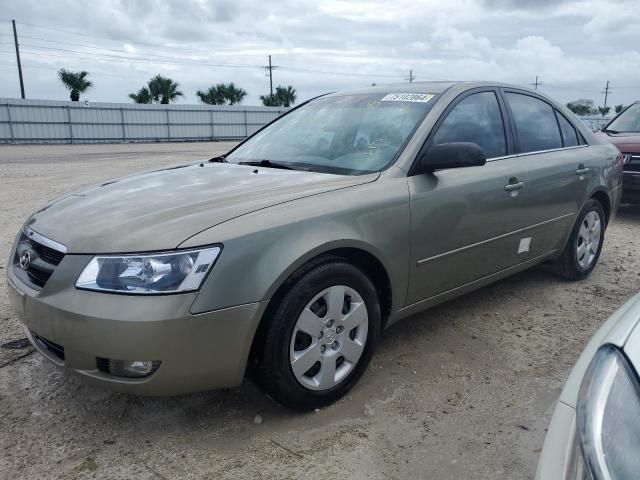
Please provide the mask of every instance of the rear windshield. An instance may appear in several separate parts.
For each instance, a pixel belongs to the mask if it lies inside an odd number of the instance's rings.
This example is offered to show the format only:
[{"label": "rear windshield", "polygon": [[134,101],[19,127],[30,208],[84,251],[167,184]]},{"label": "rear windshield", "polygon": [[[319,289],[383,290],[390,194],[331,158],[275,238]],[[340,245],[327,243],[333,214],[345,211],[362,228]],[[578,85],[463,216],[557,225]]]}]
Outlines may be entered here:
[{"label": "rear windshield", "polygon": [[622,113],[605,128],[608,130],[623,133],[640,132],[640,103],[635,103],[628,108]]},{"label": "rear windshield", "polygon": [[236,163],[268,161],[296,169],[354,175],[381,171],[393,162],[417,127],[435,102],[436,96],[428,93],[420,94],[398,93],[332,96],[316,99],[284,116],[242,144],[227,157],[228,162]]}]

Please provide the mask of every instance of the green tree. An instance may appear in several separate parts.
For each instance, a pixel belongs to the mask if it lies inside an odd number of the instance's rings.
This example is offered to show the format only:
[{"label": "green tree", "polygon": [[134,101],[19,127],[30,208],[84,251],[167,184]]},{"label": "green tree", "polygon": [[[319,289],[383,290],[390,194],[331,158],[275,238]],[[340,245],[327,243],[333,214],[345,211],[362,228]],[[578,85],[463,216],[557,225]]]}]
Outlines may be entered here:
[{"label": "green tree", "polygon": [[199,89],[196,93],[202,103],[206,104],[215,105],[224,105],[226,101],[223,93],[220,89],[220,84],[210,87],[205,91]]},{"label": "green tree", "polygon": [[608,107],[598,107],[598,112],[604,117],[610,112],[611,108],[612,107],[606,106]]},{"label": "green tree", "polygon": [[276,91],[275,95],[279,98],[280,102],[280,106],[289,107],[295,103],[297,95],[296,90],[290,85],[286,87],[280,86],[276,87]]},{"label": "green tree", "polygon": [[206,91],[198,90],[196,93],[202,103],[217,105],[222,105],[226,104],[233,105],[240,104],[246,96],[248,94],[243,88],[237,87],[232,82],[228,84],[220,83],[214,86],[209,87]]},{"label": "green tree", "polygon": [[70,92],[70,99],[73,101],[79,101],[80,94],[85,92],[89,88],[93,86],[93,83],[87,79],[89,73],[85,71],[76,72],[72,72],[63,68],[58,71],[58,76],[60,80]]},{"label": "green tree", "polygon": [[624,109],[624,105],[622,104],[620,104],[615,106],[615,113],[619,113]]},{"label": "green tree", "polygon": [[272,94],[259,96],[264,106],[278,106],[289,107],[295,103],[297,95],[296,90],[291,86],[283,87],[285,86],[276,86],[276,92]]},{"label": "green tree", "polygon": [[149,80],[147,84],[154,103],[167,104],[171,102],[175,102],[179,96],[184,96],[182,92],[178,90],[180,84],[167,77],[163,77],[159,74]]},{"label": "green tree", "polygon": [[220,84],[219,87],[221,87],[225,98],[228,101],[229,105],[235,105],[239,104],[243,101],[247,94],[246,90],[235,86],[233,82],[228,83],[230,84]]},{"label": "green tree", "polygon": [[261,95],[260,98],[264,106],[269,106],[273,107],[282,106],[281,103],[281,99],[276,96],[278,95],[274,94],[271,94],[267,95]]},{"label": "green tree", "polygon": [[140,89],[137,93],[130,93],[129,96],[135,103],[140,104],[151,104],[153,100],[149,88],[145,86]]},{"label": "green tree", "polygon": [[571,102],[567,103],[567,108],[577,115],[589,115],[598,111],[594,109],[594,104],[593,100],[587,99],[579,99]]}]

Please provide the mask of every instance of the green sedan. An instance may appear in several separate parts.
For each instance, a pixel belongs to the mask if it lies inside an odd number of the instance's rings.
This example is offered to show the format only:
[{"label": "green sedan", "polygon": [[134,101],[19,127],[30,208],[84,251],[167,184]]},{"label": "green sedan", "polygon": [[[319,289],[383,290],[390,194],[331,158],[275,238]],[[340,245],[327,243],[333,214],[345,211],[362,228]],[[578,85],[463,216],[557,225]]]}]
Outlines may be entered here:
[{"label": "green sedan", "polygon": [[475,82],[430,82],[375,87],[317,97],[286,113],[224,155],[206,162],[130,176],[66,195],[32,214],[16,237],[7,270],[10,298],[30,341],[47,359],[92,381],[134,394],[169,395],[239,385],[247,373],[279,403],[298,409],[313,409],[337,400],[355,384],[366,369],[381,332],[396,321],[540,263],[549,262],[558,274],[570,280],[584,279],[596,267],[607,225],[615,215],[621,194],[622,158],[614,146],[593,136],[568,110],[541,94],[521,87]]}]

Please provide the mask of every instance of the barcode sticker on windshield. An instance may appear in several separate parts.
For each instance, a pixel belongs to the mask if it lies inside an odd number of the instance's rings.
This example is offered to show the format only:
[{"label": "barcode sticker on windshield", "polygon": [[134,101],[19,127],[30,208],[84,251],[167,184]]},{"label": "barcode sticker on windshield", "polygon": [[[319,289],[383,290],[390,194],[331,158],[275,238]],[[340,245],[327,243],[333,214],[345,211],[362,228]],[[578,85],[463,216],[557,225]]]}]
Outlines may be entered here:
[{"label": "barcode sticker on windshield", "polygon": [[433,94],[409,93],[390,93],[381,99],[381,101],[391,101],[414,102],[418,102],[425,103],[430,101],[434,96]]}]

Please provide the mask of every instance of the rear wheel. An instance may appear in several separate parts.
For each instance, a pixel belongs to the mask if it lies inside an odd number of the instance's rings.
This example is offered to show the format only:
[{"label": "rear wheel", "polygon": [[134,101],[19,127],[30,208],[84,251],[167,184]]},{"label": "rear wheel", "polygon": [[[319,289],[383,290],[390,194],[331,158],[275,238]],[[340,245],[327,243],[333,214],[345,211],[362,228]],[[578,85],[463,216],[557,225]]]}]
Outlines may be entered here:
[{"label": "rear wheel", "polygon": [[354,266],[339,258],[332,258],[320,264],[311,265],[294,276],[287,287],[286,291],[268,318],[263,338],[264,344],[258,350],[257,380],[274,399],[285,406],[301,410],[314,409],[335,401],[346,393],[356,383],[368,364],[380,330],[381,310],[375,287],[366,275]]},{"label": "rear wheel", "polygon": [[562,254],[554,263],[554,271],[560,276],[569,280],[580,280],[585,278],[592,272],[596,265],[600,255],[604,240],[605,228],[605,215],[604,210],[600,202],[594,199],[590,199],[579,214],[578,220],[574,226],[569,240]]}]

